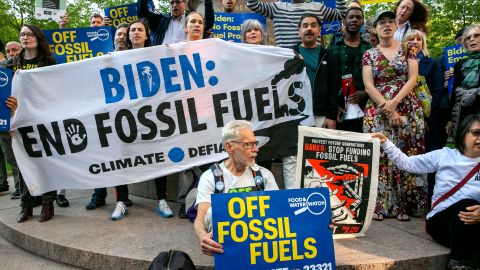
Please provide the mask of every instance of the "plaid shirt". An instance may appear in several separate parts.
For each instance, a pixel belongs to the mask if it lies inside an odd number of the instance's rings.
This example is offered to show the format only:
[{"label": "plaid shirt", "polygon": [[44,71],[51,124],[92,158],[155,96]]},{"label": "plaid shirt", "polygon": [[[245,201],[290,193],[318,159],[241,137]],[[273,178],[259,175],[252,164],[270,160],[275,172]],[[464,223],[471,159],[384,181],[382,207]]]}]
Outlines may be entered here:
[{"label": "plaid shirt", "polygon": [[[348,73],[345,68],[348,64],[349,67],[352,63],[351,59],[347,64],[347,46],[343,39],[337,39],[335,43],[330,44],[328,50],[334,57],[337,61],[338,69],[340,73],[337,79],[341,80],[341,77],[346,74],[350,74]],[[371,48],[370,43],[361,39],[360,45],[359,45],[353,66],[354,67],[352,76],[354,84],[356,89],[362,91],[366,88],[363,83],[362,72],[362,66],[361,64],[363,56],[366,51]]]}]

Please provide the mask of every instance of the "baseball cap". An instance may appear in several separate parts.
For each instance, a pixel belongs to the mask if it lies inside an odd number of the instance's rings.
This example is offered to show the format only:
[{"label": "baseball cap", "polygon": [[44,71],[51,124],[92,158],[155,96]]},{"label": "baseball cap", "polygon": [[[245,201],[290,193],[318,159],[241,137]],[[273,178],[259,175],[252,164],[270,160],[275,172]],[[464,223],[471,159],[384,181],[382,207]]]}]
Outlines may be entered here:
[{"label": "baseball cap", "polygon": [[373,26],[376,26],[377,23],[381,17],[385,15],[390,15],[388,16],[394,19],[396,18],[396,14],[392,11],[387,10],[383,10],[378,12],[377,13],[373,18],[371,21]]}]

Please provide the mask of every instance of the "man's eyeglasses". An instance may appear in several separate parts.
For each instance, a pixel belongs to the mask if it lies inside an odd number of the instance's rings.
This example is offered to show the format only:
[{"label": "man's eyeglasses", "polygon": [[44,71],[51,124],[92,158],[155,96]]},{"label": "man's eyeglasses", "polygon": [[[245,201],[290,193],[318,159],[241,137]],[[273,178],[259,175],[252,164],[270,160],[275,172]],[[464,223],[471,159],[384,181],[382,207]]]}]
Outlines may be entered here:
[{"label": "man's eyeglasses", "polygon": [[29,33],[20,33],[20,37],[24,37],[31,38],[35,36],[34,33],[33,33],[27,32]]},{"label": "man's eyeglasses", "polygon": [[233,141],[229,141],[233,143],[238,143],[243,145],[244,148],[249,149],[253,148],[254,145],[258,147],[259,141],[251,142],[245,142]]},{"label": "man's eyeglasses", "polygon": [[170,1],[170,5],[172,6],[176,4],[178,5],[183,2],[185,1],[181,0],[172,0],[174,1]]},{"label": "man's eyeglasses", "polygon": [[480,136],[480,129],[469,129],[468,132],[473,136],[479,138]]}]

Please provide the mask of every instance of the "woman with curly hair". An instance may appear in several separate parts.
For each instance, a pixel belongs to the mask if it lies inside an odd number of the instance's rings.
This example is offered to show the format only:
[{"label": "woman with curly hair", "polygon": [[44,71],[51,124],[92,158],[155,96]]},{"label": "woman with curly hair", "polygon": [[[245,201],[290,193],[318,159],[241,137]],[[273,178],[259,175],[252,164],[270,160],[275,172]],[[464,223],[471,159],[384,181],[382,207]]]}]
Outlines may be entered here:
[{"label": "woman with curly hair", "polygon": [[403,37],[409,30],[414,29],[419,30],[426,34],[427,32],[428,7],[420,0],[399,0],[396,4],[394,11],[396,15],[397,29],[394,36],[395,40],[402,41]]}]

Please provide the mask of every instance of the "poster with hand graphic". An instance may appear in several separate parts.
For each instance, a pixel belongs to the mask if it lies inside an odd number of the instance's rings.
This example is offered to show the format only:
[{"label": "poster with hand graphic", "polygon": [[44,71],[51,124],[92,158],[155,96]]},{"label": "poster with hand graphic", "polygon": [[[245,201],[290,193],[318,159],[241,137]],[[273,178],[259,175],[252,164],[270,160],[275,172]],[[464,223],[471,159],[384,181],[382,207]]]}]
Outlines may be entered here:
[{"label": "poster with hand graphic", "polygon": [[375,206],[378,182],[378,172],[380,149],[379,140],[371,138],[371,134],[365,134],[320,128],[304,127],[299,127],[298,155],[297,164],[297,186],[303,188],[327,187],[330,191],[330,197],[332,216],[335,223],[334,239],[363,236],[370,225]]}]

